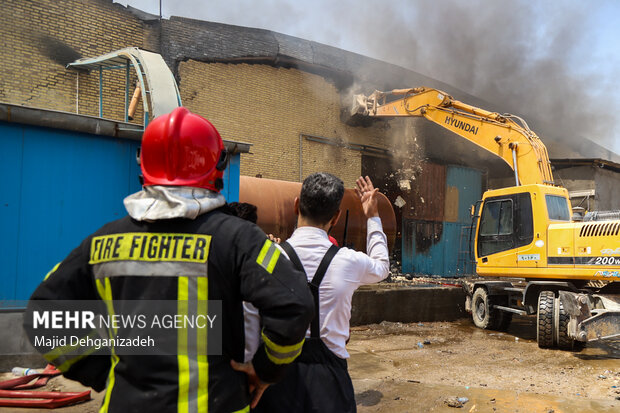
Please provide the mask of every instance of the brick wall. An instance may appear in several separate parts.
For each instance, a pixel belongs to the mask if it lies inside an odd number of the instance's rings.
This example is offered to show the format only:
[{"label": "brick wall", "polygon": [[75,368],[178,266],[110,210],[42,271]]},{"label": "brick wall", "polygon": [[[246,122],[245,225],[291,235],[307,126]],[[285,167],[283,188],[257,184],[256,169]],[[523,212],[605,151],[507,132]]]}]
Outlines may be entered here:
[{"label": "brick wall", "polygon": [[[0,63],[0,102],[72,112],[94,116],[99,114],[99,71],[89,73],[66,69],[64,65],[82,57],[94,57],[122,48],[134,46],[162,53],[177,78],[184,105],[211,120],[225,138],[254,144],[252,153],[243,157],[241,174],[253,176],[259,174],[266,178],[298,181],[300,176],[300,134],[314,135],[342,143],[350,142],[385,147],[389,131],[385,123],[366,128],[346,126],[340,119],[342,107],[349,103],[342,91],[342,84],[336,86],[334,78],[291,68],[274,67],[278,51],[276,35],[270,32],[176,18],[159,25],[159,21],[141,20],[124,7],[109,0],[0,0],[3,12],[0,16],[0,36],[4,53]],[[315,171],[327,171],[340,176],[350,188],[361,172],[361,151],[301,139],[302,178]],[[125,70],[103,71],[103,118],[124,120]],[[239,59],[255,59],[260,56],[270,57],[255,64],[239,63]],[[234,42],[236,30],[243,30],[247,40]],[[142,123],[143,105],[139,105],[134,123]],[[224,57],[238,61],[234,64],[214,63]],[[136,79],[132,69],[131,85]],[[200,56],[207,61],[191,60]],[[250,48],[253,54],[246,56]]]},{"label": "brick wall", "polygon": [[[340,119],[341,95],[335,86],[323,77],[295,69],[279,68],[264,65],[207,63],[190,60],[179,64],[180,89],[184,105],[212,121],[224,138],[253,144],[251,155],[244,156],[241,174],[253,176],[260,174],[265,178],[298,181],[300,173],[299,167],[300,134],[314,135],[336,141],[378,145],[386,131],[376,127],[364,128],[346,126]],[[301,142],[303,155],[302,178],[315,171],[326,171],[340,176],[347,186],[351,187],[361,172],[361,153],[356,150],[310,141],[303,138]]]},{"label": "brick wall", "polygon": [[[65,65],[81,57],[94,57],[114,50],[133,46],[144,47],[148,29],[144,23],[110,0],[0,0],[0,39],[3,55],[0,61],[0,102],[65,111],[97,116],[99,112],[99,73],[79,73],[79,97],[77,91],[77,71],[65,69]],[[104,71],[104,86],[103,117],[118,120],[124,119],[124,95],[125,71]],[[141,107],[135,122],[142,123]],[[136,76],[132,74],[132,84]]]}]

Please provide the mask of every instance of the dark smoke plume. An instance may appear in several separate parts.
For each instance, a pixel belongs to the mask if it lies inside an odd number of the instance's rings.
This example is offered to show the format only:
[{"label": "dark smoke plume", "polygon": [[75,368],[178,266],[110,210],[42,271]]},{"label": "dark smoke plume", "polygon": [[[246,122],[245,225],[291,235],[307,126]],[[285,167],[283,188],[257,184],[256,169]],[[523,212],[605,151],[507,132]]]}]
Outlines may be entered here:
[{"label": "dark smoke plume", "polygon": [[[618,11],[613,2],[602,0],[596,3],[571,0],[552,0],[541,2],[526,0],[440,0],[392,0],[388,2],[356,0],[298,2],[291,0],[264,0],[258,8],[254,0],[236,0],[234,7],[221,0],[206,3],[201,0],[186,0],[182,2],[163,1],[163,15],[182,15],[199,19],[267,29],[331,45],[393,63],[436,79],[490,102],[494,111],[515,113],[527,119],[534,131],[538,120],[546,124],[545,131],[552,130],[554,139],[584,137],[620,152],[620,143],[615,137],[620,131],[616,125],[620,120],[614,109],[620,102],[617,80],[619,59],[612,56],[608,62],[595,53],[597,39],[595,29],[602,23],[595,18],[606,17],[599,10]],[[147,0],[128,1],[136,7],[144,7]],[[607,21],[617,20],[617,16],[610,12]]]},{"label": "dark smoke plume", "polygon": [[391,62],[452,85],[459,89],[490,102],[493,106],[488,109],[500,112],[510,112],[525,117],[535,131],[538,121],[543,121],[546,131],[552,130],[555,139],[586,137],[609,148],[614,148],[614,129],[618,119],[613,109],[620,101],[617,87],[610,71],[593,65],[593,27],[597,23],[587,16],[591,7],[587,3],[566,1],[532,2],[527,0],[497,1],[476,0],[472,1],[444,0],[435,2],[425,1],[396,2],[394,7],[355,7],[356,1],[339,2],[333,15],[347,16],[343,22],[354,23],[358,30],[348,26],[348,33],[354,40],[333,36],[350,49],[362,47],[362,53]]}]

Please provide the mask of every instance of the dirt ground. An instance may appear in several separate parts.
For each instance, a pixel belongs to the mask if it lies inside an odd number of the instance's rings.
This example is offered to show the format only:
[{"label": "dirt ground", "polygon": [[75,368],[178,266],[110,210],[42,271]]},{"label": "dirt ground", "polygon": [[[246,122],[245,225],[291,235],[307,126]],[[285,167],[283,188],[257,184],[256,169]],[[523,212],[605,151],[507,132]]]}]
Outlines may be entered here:
[{"label": "dirt ground", "polygon": [[589,345],[579,353],[537,348],[534,317],[516,317],[506,333],[476,329],[469,319],[450,322],[416,323],[384,323],[354,328],[348,348],[351,355],[349,370],[354,383],[359,412],[448,412],[460,411],[455,407],[450,407],[449,402],[459,398],[469,399],[459,409],[469,412],[620,412],[620,346]]},{"label": "dirt ground", "polygon": [[[620,412],[620,346],[590,345],[580,352],[539,349],[536,343],[534,319],[529,317],[516,317],[507,333],[476,329],[468,319],[451,322],[413,323],[383,323],[353,328],[351,340],[348,347],[350,353],[349,370],[354,383],[358,412],[480,412],[561,413]],[[65,413],[97,413],[104,393],[93,393],[93,401],[56,410]],[[80,391],[84,388],[77,383],[58,377],[51,380],[44,390]],[[24,413],[40,411],[40,409],[0,408],[1,412]],[[11,378],[9,373],[0,376],[0,380]],[[461,407],[450,407],[460,403]]]}]

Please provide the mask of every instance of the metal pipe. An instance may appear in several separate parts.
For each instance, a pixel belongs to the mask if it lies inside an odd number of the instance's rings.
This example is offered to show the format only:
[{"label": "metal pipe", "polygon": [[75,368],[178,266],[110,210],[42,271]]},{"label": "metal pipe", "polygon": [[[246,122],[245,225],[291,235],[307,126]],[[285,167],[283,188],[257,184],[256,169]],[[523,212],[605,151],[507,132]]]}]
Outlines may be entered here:
[{"label": "metal pipe", "polygon": [[516,143],[512,143],[511,142],[510,147],[512,150],[513,160],[514,172],[515,176],[516,186],[520,186],[518,173],[517,158],[516,153],[517,145]]},{"label": "metal pipe", "polygon": [[99,117],[102,118],[103,116],[102,108],[103,104],[103,97],[102,93],[103,93],[102,89],[103,89],[102,85],[103,81],[103,75],[102,66],[99,66]]},{"label": "metal pipe", "polygon": [[126,67],[125,91],[125,122],[128,122],[129,118],[128,112],[129,102],[129,97],[130,75],[130,65],[129,60],[127,60]]},{"label": "metal pipe", "polygon": [[[258,219],[257,224],[267,233],[271,233],[283,239],[290,237],[294,230],[297,218],[294,212],[294,199],[300,195],[301,183],[241,176],[239,190],[239,202],[246,202],[256,205],[258,209]],[[345,242],[353,248],[360,251],[366,251],[366,220],[358,197],[352,189],[346,189],[340,208],[344,213],[340,220],[330,233],[341,245]],[[379,212],[382,222],[384,231],[388,238],[388,246],[392,249],[396,236],[396,219],[392,205],[386,196],[379,193]],[[346,225],[346,240],[344,239],[346,210],[348,213],[348,219]]]},{"label": "metal pipe", "polygon": [[79,114],[79,71],[76,71],[76,114]]}]

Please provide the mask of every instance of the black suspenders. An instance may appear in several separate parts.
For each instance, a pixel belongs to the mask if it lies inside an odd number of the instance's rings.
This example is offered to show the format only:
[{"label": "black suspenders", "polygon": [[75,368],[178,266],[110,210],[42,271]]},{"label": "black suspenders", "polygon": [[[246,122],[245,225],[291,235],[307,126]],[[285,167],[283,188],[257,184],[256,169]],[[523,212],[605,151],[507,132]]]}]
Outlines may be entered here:
[{"label": "black suspenders", "polygon": [[[307,283],[310,289],[314,299],[315,307],[315,314],[311,324],[311,338],[320,338],[319,313],[319,287],[332,260],[340,248],[333,244],[328,250],[321,261],[317,270],[311,282]],[[305,273],[303,266],[298,256],[291,245],[286,241],[280,244],[285,251],[296,268]]]}]

